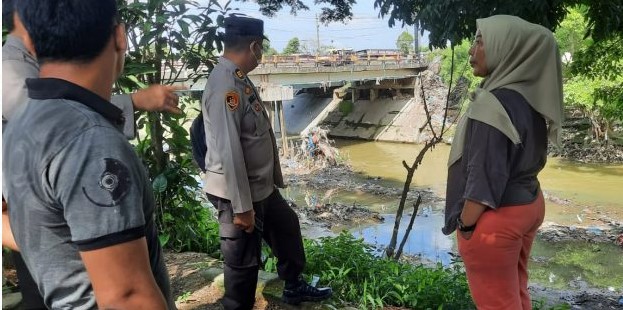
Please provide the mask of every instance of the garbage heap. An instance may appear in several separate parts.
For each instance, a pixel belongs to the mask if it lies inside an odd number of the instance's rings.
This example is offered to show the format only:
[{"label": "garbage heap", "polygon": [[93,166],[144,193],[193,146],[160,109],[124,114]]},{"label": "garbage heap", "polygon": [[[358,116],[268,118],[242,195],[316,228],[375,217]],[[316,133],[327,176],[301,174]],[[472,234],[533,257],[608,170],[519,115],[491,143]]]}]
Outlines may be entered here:
[{"label": "garbage heap", "polygon": [[301,133],[301,140],[297,156],[299,161],[307,163],[309,165],[321,168],[328,166],[337,166],[339,159],[339,150],[331,144],[335,142],[329,139],[328,136],[329,130],[321,127],[313,127],[308,130]]}]

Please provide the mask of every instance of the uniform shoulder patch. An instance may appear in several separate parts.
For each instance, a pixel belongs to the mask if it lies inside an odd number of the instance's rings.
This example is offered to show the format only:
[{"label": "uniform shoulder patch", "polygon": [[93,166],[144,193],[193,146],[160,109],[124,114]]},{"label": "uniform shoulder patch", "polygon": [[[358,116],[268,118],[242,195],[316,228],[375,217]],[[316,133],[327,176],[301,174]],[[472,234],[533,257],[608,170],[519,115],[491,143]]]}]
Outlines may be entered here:
[{"label": "uniform shoulder patch", "polygon": [[235,72],[234,72],[237,78],[238,77],[240,79],[244,79],[245,76],[243,72],[239,69],[235,69]]},{"label": "uniform shoulder patch", "polygon": [[238,92],[231,90],[226,93],[225,98],[225,103],[230,111],[235,111],[239,107],[240,101],[240,97],[238,93]]},{"label": "uniform shoulder patch", "polygon": [[250,95],[252,92],[252,90],[250,86],[246,85],[245,87],[245,91],[244,89],[246,95]]},{"label": "uniform shoulder patch", "polygon": [[101,207],[114,207],[119,205],[127,195],[131,186],[131,181],[129,169],[119,160],[111,158],[104,158],[105,167],[103,172],[99,177],[99,189],[82,187],[83,193],[90,202]]}]

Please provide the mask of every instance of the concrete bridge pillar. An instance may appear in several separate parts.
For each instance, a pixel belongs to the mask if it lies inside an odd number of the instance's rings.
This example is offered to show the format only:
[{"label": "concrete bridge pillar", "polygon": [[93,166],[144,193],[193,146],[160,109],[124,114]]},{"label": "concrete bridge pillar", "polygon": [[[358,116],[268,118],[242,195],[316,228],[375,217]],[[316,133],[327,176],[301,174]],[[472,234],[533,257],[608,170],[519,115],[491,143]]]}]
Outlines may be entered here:
[{"label": "concrete bridge pillar", "polygon": [[282,144],[282,150],[285,157],[287,157],[290,155],[289,152],[288,142],[286,129],[285,116],[283,105],[283,100],[282,102],[281,100],[276,102],[276,109],[278,110],[279,122],[280,131]]},{"label": "concrete bridge pillar", "polygon": [[352,94],[352,103],[355,103],[359,98],[359,90],[356,88],[351,88]]},{"label": "concrete bridge pillar", "polygon": [[371,88],[370,89],[370,102],[374,102],[378,97],[379,91],[379,89]]},{"label": "concrete bridge pillar", "polygon": [[289,154],[289,150],[285,122],[285,115],[283,107],[283,100],[279,100],[275,101],[265,101],[263,102],[266,107],[268,111],[271,126],[276,133],[278,128],[278,132],[280,133],[282,144],[282,151],[285,157]]}]

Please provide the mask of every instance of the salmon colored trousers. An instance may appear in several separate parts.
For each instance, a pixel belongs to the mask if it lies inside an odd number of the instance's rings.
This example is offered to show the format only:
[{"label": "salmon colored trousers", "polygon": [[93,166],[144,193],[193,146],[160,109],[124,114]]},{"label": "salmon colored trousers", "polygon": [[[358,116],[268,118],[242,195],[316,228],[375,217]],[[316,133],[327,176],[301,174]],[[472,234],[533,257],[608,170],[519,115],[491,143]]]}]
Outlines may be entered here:
[{"label": "salmon colored trousers", "polygon": [[469,240],[465,239],[461,233],[457,231],[458,248],[464,262],[470,291],[478,310],[532,310],[531,301],[528,290],[528,262],[532,245],[538,228],[543,222],[545,211],[543,195],[540,191],[536,200],[528,205],[504,206],[494,210],[490,209],[480,216],[475,231]]}]

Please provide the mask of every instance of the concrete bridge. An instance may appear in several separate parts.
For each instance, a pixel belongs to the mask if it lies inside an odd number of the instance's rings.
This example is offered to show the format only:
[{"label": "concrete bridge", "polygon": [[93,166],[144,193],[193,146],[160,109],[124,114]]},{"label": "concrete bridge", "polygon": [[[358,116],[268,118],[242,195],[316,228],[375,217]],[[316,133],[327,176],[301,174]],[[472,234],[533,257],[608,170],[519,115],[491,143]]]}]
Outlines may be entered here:
[{"label": "concrete bridge", "polygon": [[[326,65],[319,62],[269,62],[260,64],[256,69],[249,73],[249,77],[258,88],[260,95],[269,113],[273,126],[281,138],[282,150],[287,153],[289,148],[285,134],[286,130],[285,109],[283,102],[293,100],[295,91],[306,89],[333,89],[340,87],[339,91],[316,112],[317,116],[308,124],[307,129],[316,125],[325,118],[330,111],[334,110],[342,99],[350,99],[353,103],[360,98],[373,102],[384,91],[393,91],[393,96],[406,93],[413,95],[415,84],[415,77],[428,67],[428,63],[419,59],[410,59],[372,60],[355,61],[351,63]],[[196,81],[191,88],[191,92],[200,92],[204,90],[207,78],[203,77]],[[342,86],[350,83],[348,89]],[[183,81],[185,77],[178,79]]]},{"label": "concrete bridge", "polygon": [[[249,73],[249,77],[258,88],[266,89],[271,88],[271,93],[279,92],[274,88],[283,86],[297,90],[307,88],[329,88],[342,86],[350,82],[362,82],[372,81],[376,82],[413,77],[428,67],[428,62],[418,59],[403,59],[399,60],[360,61],[349,64],[326,66],[317,62],[283,62],[275,63],[271,62],[261,64],[256,69]],[[203,91],[207,78],[203,77],[192,83],[191,91]],[[187,80],[187,73],[183,71],[178,80],[180,84]],[[274,101],[273,96],[269,96],[265,101]],[[165,77],[169,69],[165,68]]]},{"label": "concrete bridge", "polygon": [[419,72],[427,68],[428,63],[419,60],[411,59],[403,60],[379,61],[363,61],[350,64],[327,66],[314,62],[284,63],[264,63],[250,73],[249,76],[256,85],[276,85],[291,86],[296,89],[311,88],[323,88],[341,86],[349,82],[379,81],[391,79],[398,79],[415,76]]}]

